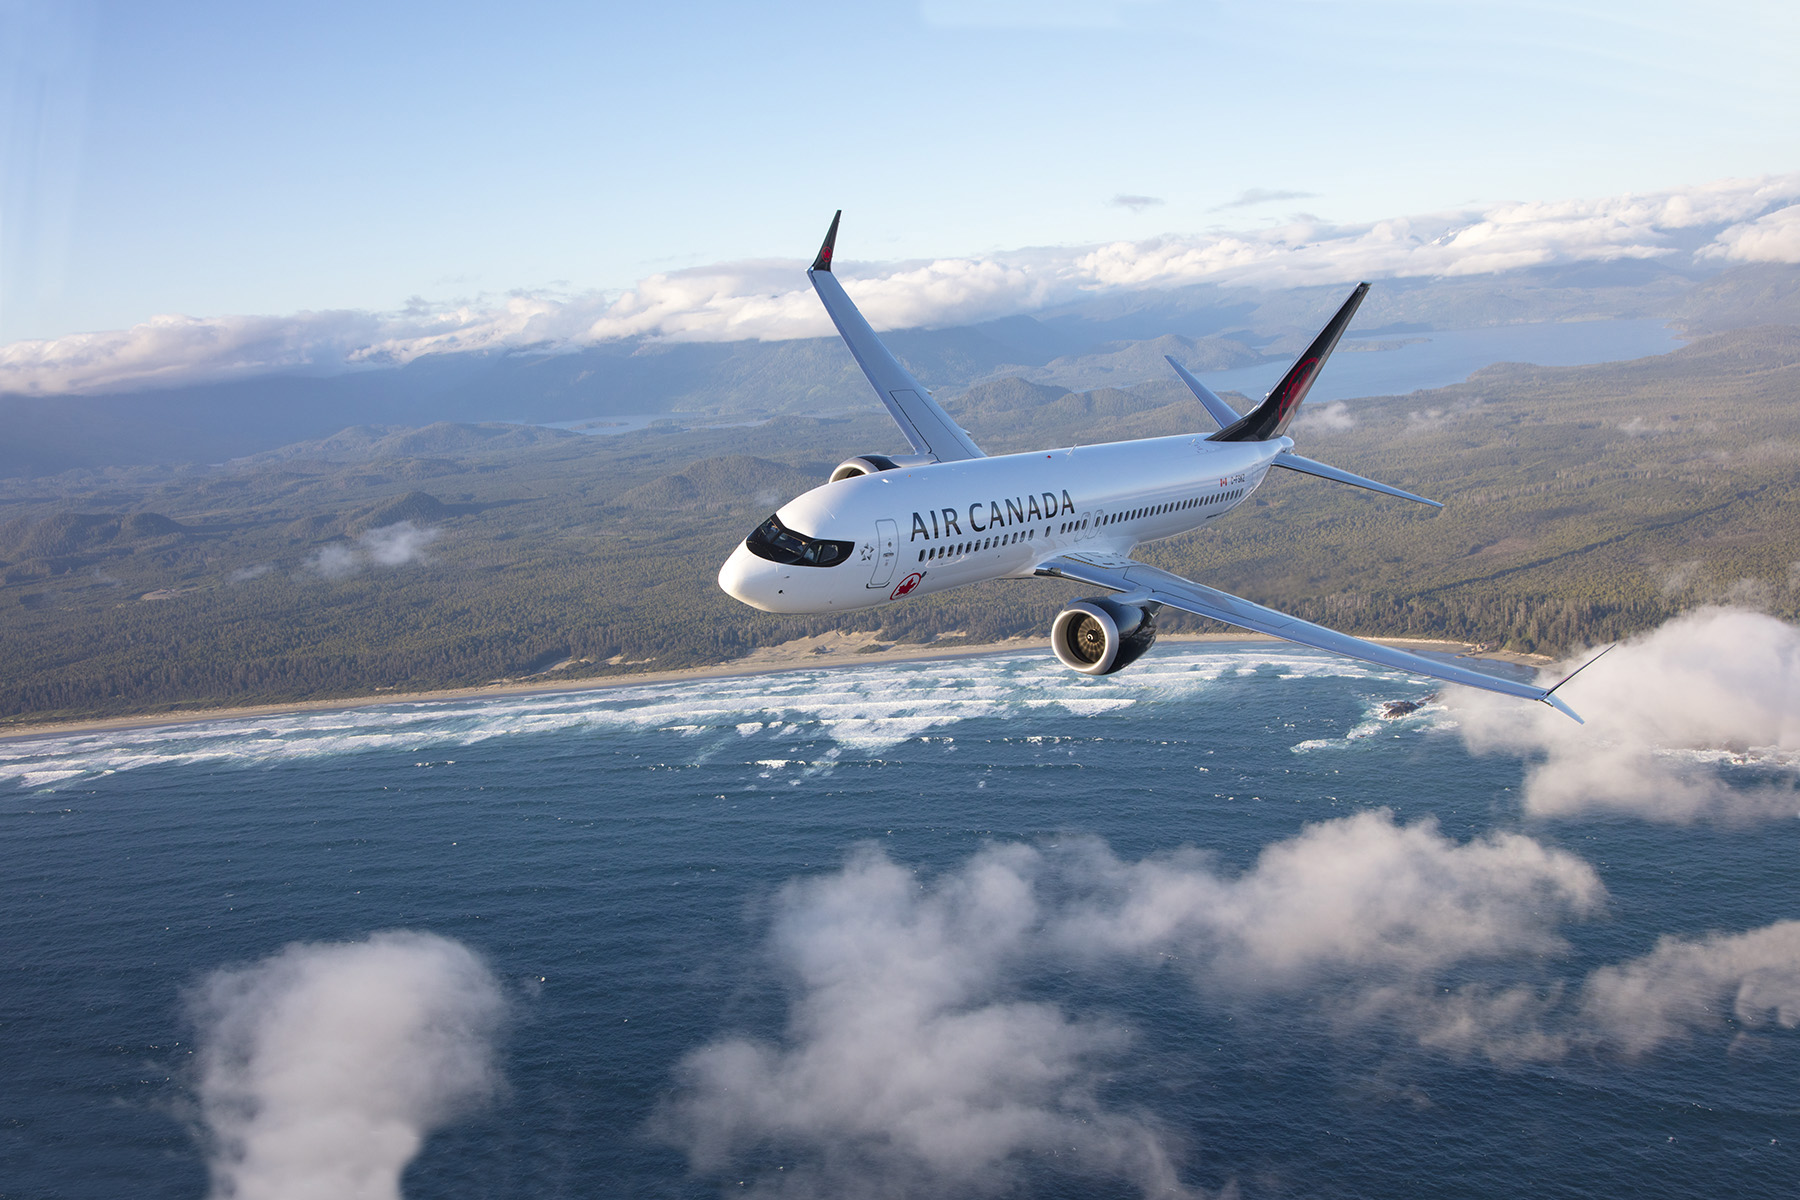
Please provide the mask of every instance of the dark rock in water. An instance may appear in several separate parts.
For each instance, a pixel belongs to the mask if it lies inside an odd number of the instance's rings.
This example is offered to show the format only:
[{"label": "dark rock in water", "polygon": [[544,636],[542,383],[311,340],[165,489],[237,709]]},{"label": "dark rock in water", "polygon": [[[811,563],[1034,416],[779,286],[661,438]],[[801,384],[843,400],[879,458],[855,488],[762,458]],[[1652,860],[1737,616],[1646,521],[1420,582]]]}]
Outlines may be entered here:
[{"label": "dark rock in water", "polygon": [[1436,698],[1436,692],[1416,700],[1398,700],[1385,702],[1382,710],[1378,715],[1382,720],[1396,720],[1415,713]]}]

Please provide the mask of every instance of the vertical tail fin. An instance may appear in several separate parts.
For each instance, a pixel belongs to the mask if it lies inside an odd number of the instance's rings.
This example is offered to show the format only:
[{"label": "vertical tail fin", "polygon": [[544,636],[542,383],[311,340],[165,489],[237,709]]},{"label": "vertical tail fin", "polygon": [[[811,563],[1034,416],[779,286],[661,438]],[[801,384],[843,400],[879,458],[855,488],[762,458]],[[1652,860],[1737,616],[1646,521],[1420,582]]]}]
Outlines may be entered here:
[{"label": "vertical tail fin", "polygon": [[1321,369],[1347,328],[1370,286],[1365,281],[1358,286],[1343,305],[1260,405],[1229,426],[1208,438],[1214,441],[1264,441],[1283,435]]}]

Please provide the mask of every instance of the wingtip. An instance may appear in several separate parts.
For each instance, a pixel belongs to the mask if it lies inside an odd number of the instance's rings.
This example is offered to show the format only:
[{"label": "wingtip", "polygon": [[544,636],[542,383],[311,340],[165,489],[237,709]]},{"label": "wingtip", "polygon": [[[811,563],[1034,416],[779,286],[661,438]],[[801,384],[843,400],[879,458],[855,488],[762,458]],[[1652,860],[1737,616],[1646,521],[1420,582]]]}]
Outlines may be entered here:
[{"label": "wingtip", "polygon": [[837,210],[833,218],[820,250],[809,270],[830,272],[836,238],[843,210]]},{"label": "wingtip", "polygon": [[1579,725],[1585,725],[1584,719],[1568,705],[1558,697],[1548,693],[1541,698],[1543,702],[1573,720]]}]

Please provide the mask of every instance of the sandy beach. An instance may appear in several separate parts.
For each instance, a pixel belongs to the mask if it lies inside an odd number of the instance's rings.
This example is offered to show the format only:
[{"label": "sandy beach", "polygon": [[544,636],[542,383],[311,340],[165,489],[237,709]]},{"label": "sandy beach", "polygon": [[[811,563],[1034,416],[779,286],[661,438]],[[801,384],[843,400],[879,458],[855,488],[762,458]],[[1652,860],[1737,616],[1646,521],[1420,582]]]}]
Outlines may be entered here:
[{"label": "sandy beach", "polygon": [[[804,669],[843,668],[869,664],[950,659],[1001,653],[1050,653],[1046,638],[1039,636],[973,645],[888,644],[865,632],[835,632],[763,648],[727,664],[586,678],[505,680],[474,687],[415,692],[385,691],[372,695],[252,706],[229,706],[102,718],[26,723],[4,727],[0,742],[126,729],[141,729],[209,721],[344,710],[401,703],[422,703],[565,693],[695,680],[749,676]],[[1539,667],[1553,661],[1545,656],[1479,651],[1465,643],[1426,639],[1375,638],[1381,645],[1470,656]],[[1163,634],[1158,644],[1275,642],[1281,639],[1247,633]]]}]

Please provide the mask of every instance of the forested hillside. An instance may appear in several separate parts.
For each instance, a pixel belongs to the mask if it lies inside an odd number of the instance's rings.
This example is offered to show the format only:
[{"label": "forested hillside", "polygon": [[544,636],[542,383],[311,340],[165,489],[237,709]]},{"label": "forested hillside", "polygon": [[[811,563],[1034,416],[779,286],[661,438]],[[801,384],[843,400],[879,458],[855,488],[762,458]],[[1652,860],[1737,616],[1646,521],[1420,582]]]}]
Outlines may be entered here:
[{"label": "forested hillside", "polygon": [[[777,618],[738,606],[713,585],[717,565],[751,526],[851,454],[895,449],[899,439],[882,413],[849,418],[781,417],[753,426],[689,429],[673,422],[608,437],[501,424],[358,429],[218,467],[111,468],[0,482],[0,718],[5,721],[378,693],[523,678],[568,679],[731,660],[756,647],[850,626],[891,641],[984,640],[1043,631],[1072,588],[1047,581],[1011,581],[847,617]],[[1147,559],[1221,587],[1363,634],[1432,635],[1550,653],[1631,633],[1692,605],[1730,599],[1800,618],[1800,329],[1773,325],[1709,336],[1674,354],[1622,364],[1567,368],[1496,366],[1453,388],[1314,408],[1295,430],[1304,452],[1445,501],[1442,512],[1284,473],[1217,528],[1144,549]],[[973,387],[951,406],[984,446],[998,452],[1212,427],[1177,383],[1088,392],[1004,378]],[[1201,625],[1169,613],[1165,629]]]}]

